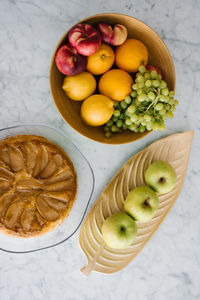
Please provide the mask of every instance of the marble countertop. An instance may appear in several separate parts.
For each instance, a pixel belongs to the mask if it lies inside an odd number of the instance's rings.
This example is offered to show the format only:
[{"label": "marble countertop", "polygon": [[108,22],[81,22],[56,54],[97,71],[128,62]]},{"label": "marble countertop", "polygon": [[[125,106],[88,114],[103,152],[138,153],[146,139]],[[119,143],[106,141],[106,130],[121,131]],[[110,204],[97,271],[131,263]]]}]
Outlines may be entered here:
[{"label": "marble countertop", "polygon": [[[200,24],[200,2],[196,0],[186,1],[126,0],[122,1],[90,0],[86,1],[80,0],[0,0],[0,127],[27,122],[34,122],[53,125],[67,133],[88,159],[93,167],[96,179],[96,184],[90,207],[107,183],[124,162],[139,150],[163,136],[190,129],[195,131],[186,179],[181,193],[175,205],[166,219],[157,232],[138,257],[121,272],[107,276],[93,272],[89,278],[84,277],[79,270],[85,264],[85,259],[80,250],[78,243],[78,232],[68,241],[61,245],[51,249],[39,252],[26,254],[11,254],[0,252],[0,299],[9,300],[34,299],[65,300],[100,299],[153,300],[189,300],[200,299],[200,236],[199,232],[200,224],[200,204],[199,200],[200,190],[199,178],[200,174],[200,157],[199,153],[200,129],[200,92],[198,83],[200,79],[200,36],[199,32]],[[64,122],[56,109],[50,93],[48,72],[52,54],[59,39],[72,24],[85,17],[102,12],[118,12],[128,14],[142,20],[153,28],[164,40],[172,55],[175,64],[177,80],[176,87],[176,97],[180,103],[174,118],[167,123],[167,131],[152,133],[144,139],[127,145],[117,146],[109,146],[93,142],[81,136],[75,132]]]}]

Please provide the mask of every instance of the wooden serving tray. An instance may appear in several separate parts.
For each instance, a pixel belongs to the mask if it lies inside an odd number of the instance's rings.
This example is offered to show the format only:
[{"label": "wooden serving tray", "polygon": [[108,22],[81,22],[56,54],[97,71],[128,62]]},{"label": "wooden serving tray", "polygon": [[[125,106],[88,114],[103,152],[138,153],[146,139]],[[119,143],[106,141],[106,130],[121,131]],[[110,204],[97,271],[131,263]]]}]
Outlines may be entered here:
[{"label": "wooden serving tray", "polygon": [[[182,133],[178,133],[159,140],[155,142],[131,158],[117,173],[98,198],[81,227],[79,238],[80,245],[88,261],[87,265],[81,269],[82,273],[89,275],[91,271],[96,271],[108,274],[116,272],[122,269],[132,261],[143,248],[169,212],[176,200],[181,190],[186,173],[191,144],[193,136],[193,131],[187,131]],[[124,201],[129,191],[138,186],[145,184],[144,177],[145,171],[151,163],[158,160],[162,160],[167,162],[172,165],[176,172],[177,176],[177,183],[175,188],[169,193],[159,196],[159,208],[156,214],[152,220],[146,223],[137,222],[138,232],[135,240],[131,246],[124,250],[115,250],[108,247],[103,241],[101,231],[102,224],[106,218],[118,212],[123,210]]]}]

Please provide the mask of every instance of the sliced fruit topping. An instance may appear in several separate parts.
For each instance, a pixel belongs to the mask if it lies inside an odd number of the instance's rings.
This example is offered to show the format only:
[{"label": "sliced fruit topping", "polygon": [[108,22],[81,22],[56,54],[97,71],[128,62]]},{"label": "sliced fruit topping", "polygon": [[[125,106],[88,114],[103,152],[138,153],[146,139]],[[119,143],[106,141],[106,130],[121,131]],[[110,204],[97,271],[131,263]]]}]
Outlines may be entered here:
[{"label": "sliced fruit topping", "polygon": [[49,182],[47,183],[51,183],[55,182],[62,181],[69,179],[71,177],[72,177],[73,174],[70,168],[68,167],[67,169],[63,170],[60,171],[47,181]]},{"label": "sliced fruit topping", "polygon": [[71,178],[69,179],[64,181],[52,183],[46,185],[45,188],[46,191],[57,192],[59,192],[67,190],[71,187],[73,180],[73,178]]},{"label": "sliced fruit topping", "polygon": [[30,142],[29,142],[25,144],[26,156],[25,154],[26,160],[26,168],[28,173],[31,174],[32,174],[32,172],[35,166],[36,162],[37,154],[38,154],[38,150],[37,146]]},{"label": "sliced fruit topping", "polygon": [[49,221],[54,221],[58,219],[60,215],[55,209],[48,205],[46,201],[42,197],[38,197],[37,201],[36,202],[36,206],[38,210],[38,211],[43,218]]},{"label": "sliced fruit topping", "polygon": [[58,168],[54,160],[52,159],[50,159],[43,170],[39,175],[42,179],[46,179],[53,175],[57,169]]},{"label": "sliced fruit topping", "polygon": [[13,194],[7,194],[3,195],[0,199],[0,217],[2,218],[4,215],[9,206],[15,198],[15,195]]},{"label": "sliced fruit topping", "polygon": [[61,211],[65,210],[67,208],[68,204],[68,202],[66,201],[64,202],[58,199],[52,197],[44,196],[43,197],[41,196],[48,204],[50,206],[56,210],[60,212]]},{"label": "sliced fruit topping", "polygon": [[36,218],[35,213],[35,209],[31,208],[28,208],[24,210],[21,216],[20,222],[22,227],[25,232],[33,231],[32,230],[32,226],[34,222],[37,222],[38,228],[39,230],[41,226],[39,224]]},{"label": "sliced fruit topping", "polygon": [[39,174],[44,169],[48,162],[49,157],[48,156],[48,152],[45,146],[42,145],[39,150],[38,153],[35,166],[33,172],[32,176],[37,177]]},{"label": "sliced fruit topping", "polygon": [[27,201],[20,200],[15,202],[10,205],[6,212],[4,220],[4,223],[6,227],[15,231],[18,231],[20,227],[20,220],[22,213],[23,212],[26,205],[27,205]]},{"label": "sliced fruit topping", "polygon": [[8,146],[7,145],[8,149],[8,150],[11,170],[14,172],[18,172],[22,170],[24,166],[24,161],[21,151],[16,147],[12,145],[13,146],[9,145]]},{"label": "sliced fruit topping", "polygon": [[2,194],[8,191],[12,188],[13,185],[11,181],[7,180],[3,179],[5,180],[0,180],[0,194]]}]

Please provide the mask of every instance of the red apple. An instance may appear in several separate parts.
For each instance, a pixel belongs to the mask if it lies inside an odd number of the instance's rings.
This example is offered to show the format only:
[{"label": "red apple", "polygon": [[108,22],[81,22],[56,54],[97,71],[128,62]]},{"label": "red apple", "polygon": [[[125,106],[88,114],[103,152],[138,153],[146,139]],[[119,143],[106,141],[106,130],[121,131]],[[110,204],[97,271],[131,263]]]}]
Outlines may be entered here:
[{"label": "red apple", "polygon": [[98,25],[98,29],[100,30],[102,38],[103,41],[112,45],[116,46],[120,45],[126,41],[128,33],[126,27],[120,24],[116,24],[112,29],[112,26],[109,24],[103,23],[99,23]]},{"label": "red apple", "polygon": [[79,24],[75,26],[70,30],[68,38],[69,38],[69,41],[73,47],[75,47],[80,54],[87,56],[93,55],[99,48],[101,44],[101,36],[99,32],[92,26],[89,24]]},{"label": "red apple", "polygon": [[159,74],[161,75],[161,79],[163,79],[163,74],[161,70],[159,70],[161,69],[157,67],[152,65],[147,65],[146,68],[150,73],[153,69],[154,70]]},{"label": "red apple", "polygon": [[66,45],[61,46],[57,52],[56,55],[55,60],[57,67],[61,73],[62,73],[69,76],[71,75],[75,75],[85,70],[87,63],[87,57],[80,55],[77,51],[73,46],[69,44],[64,44]]}]

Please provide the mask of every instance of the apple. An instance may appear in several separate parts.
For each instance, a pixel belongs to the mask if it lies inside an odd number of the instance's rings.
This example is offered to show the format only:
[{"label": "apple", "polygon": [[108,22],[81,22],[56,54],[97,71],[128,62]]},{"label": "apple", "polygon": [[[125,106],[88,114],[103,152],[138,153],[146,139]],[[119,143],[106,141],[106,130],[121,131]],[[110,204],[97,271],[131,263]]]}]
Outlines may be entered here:
[{"label": "apple", "polygon": [[124,204],[124,208],[127,213],[136,220],[140,222],[146,222],[152,219],[156,212],[158,208],[158,197],[154,191],[148,186],[140,186],[130,191],[125,200]]},{"label": "apple", "polygon": [[92,55],[97,52],[97,51],[100,47],[101,43],[101,36],[98,30],[93,27],[92,25],[88,24],[78,24],[71,29],[68,36],[69,41],[72,46],[75,47],[78,52],[79,53],[85,56],[89,56]]},{"label": "apple", "polygon": [[101,33],[102,40],[107,43],[116,46],[123,44],[127,38],[128,33],[126,28],[124,25],[118,24],[114,25],[112,29],[112,27],[110,24],[104,23],[99,23],[98,26],[98,28]]},{"label": "apple", "polygon": [[145,173],[145,180],[146,182],[152,189],[160,194],[164,194],[169,192],[175,187],[177,180],[176,173],[172,166],[167,163],[168,162],[160,161],[156,161],[151,164],[148,168]]},{"label": "apple", "polygon": [[65,44],[59,48],[56,54],[55,59],[56,65],[60,72],[64,74],[69,76],[78,74],[85,70],[87,63],[87,57],[80,55],[74,47],[69,44]]},{"label": "apple", "polygon": [[161,79],[163,79],[163,73],[160,68],[157,67],[152,65],[147,65],[146,68],[150,73],[153,69],[154,70],[161,76]]},{"label": "apple", "polygon": [[131,245],[135,238],[137,233],[137,226],[135,222],[131,217],[124,213],[117,213],[107,218],[103,224],[102,229],[102,235],[105,242],[110,248],[117,249],[125,249],[127,248]]}]

